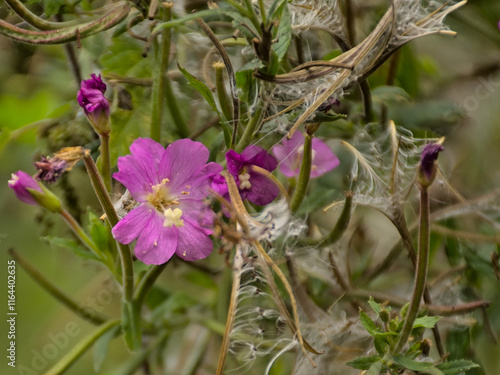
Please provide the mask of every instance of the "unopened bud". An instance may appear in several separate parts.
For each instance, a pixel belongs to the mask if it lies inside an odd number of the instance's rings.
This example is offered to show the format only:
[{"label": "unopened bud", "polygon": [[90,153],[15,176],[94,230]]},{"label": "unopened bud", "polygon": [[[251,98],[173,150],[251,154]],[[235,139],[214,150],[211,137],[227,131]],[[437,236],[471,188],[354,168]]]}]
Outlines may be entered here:
[{"label": "unopened bud", "polygon": [[419,166],[418,176],[420,184],[422,188],[426,188],[430,186],[433,182],[435,178],[437,171],[437,160],[439,153],[444,150],[440,143],[432,143],[425,146],[422,153],[421,160]]}]

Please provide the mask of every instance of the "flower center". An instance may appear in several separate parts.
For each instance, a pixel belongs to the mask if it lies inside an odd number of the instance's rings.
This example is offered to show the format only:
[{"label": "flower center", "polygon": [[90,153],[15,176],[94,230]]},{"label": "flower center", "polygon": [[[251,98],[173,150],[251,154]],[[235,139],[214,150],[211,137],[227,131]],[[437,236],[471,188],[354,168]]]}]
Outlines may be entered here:
[{"label": "flower center", "polygon": [[183,213],[181,209],[177,208],[176,207],[173,211],[171,208],[167,208],[169,209],[164,210],[163,214],[165,218],[165,220],[163,224],[164,227],[171,227],[175,225],[177,227],[182,227],[184,226],[184,222],[181,218],[181,217]]},{"label": "flower center", "polygon": [[238,178],[240,182],[239,187],[240,190],[249,189],[252,187],[252,186],[249,180],[250,180],[250,174],[244,170],[243,171],[243,172],[238,175]]}]

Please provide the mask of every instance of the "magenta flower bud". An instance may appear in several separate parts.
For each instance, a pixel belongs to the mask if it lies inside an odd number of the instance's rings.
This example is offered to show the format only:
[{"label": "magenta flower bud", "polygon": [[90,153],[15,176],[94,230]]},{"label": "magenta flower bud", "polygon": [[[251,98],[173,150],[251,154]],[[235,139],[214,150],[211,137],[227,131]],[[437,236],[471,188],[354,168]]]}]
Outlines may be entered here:
[{"label": "magenta flower bud", "polygon": [[110,113],[110,103],[104,95],[107,86],[102,82],[101,75],[97,76],[93,73],[90,79],[82,81],[80,90],[78,91],[77,98],[79,104],[83,109],[89,121],[95,130],[100,135],[106,135],[111,131],[109,119]]},{"label": "magenta flower bud", "polygon": [[31,205],[40,206],[52,212],[60,212],[62,208],[61,204],[57,197],[47,189],[40,185],[28,174],[22,171],[12,174],[12,178],[8,181],[8,185],[14,192],[19,200]]},{"label": "magenta flower bud", "polygon": [[22,201],[28,204],[37,206],[38,204],[28,189],[35,190],[41,193],[44,193],[40,186],[31,176],[26,173],[22,171],[15,172],[11,176],[11,180],[8,181],[8,185],[14,192],[17,198]]},{"label": "magenta flower bud", "polygon": [[419,181],[422,187],[425,188],[430,186],[434,180],[435,176],[437,172],[437,160],[439,153],[444,150],[441,144],[437,143],[432,143],[426,145],[423,150],[419,167]]}]

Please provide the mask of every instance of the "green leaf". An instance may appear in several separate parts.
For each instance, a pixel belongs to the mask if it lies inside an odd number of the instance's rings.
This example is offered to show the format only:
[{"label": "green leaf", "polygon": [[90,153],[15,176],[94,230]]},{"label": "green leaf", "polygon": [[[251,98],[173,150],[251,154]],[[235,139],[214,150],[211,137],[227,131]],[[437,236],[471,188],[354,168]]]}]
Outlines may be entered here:
[{"label": "green leaf", "polygon": [[381,359],[380,361],[377,362],[372,364],[368,370],[365,375],[376,375],[380,374],[382,367],[383,363]]},{"label": "green leaf", "polygon": [[46,17],[50,17],[58,13],[60,8],[63,4],[63,0],[44,0],[43,2],[45,15]]},{"label": "green leaf", "polygon": [[187,274],[186,273],[185,279],[190,282],[198,286],[214,290],[217,290],[217,284],[216,284],[211,276],[203,272],[195,270]]},{"label": "green leaf", "polygon": [[411,100],[410,96],[405,90],[400,87],[394,86],[379,86],[372,90],[372,97],[374,102],[377,103],[387,104],[388,103],[396,103],[407,102]]},{"label": "green leaf", "polygon": [[190,85],[198,91],[204,98],[210,106],[217,114],[221,120],[223,127],[226,144],[230,144],[231,135],[231,131],[230,126],[222,113],[218,108],[211,90],[200,80],[191,74],[179,64],[177,64],[179,69],[184,76],[188,81]]},{"label": "green leaf", "polygon": [[288,50],[292,38],[292,34],[291,19],[286,2],[283,2],[282,9],[281,13],[278,9],[276,13],[280,13],[279,20],[279,24],[276,39],[277,37],[277,42],[273,44],[272,48],[276,54],[280,62],[284,56],[285,56]]},{"label": "green leaf", "polygon": [[373,321],[364,311],[360,310],[360,319],[363,326],[369,333],[370,335],[375,336],[375,334],[381,333],[381,332],[378,327]]},{"label": "green leaf", "polygon": [[59,249],[70,250],[78,256],[83,258],[96,260],[99,261],[101,260],[91,252],[85,248],[79,245],[79,243],[71,239],[52,236],[45,236],[40,238],[48,243],[54,249]]},{"label": "green leaf", "polygon": [[94,369],[95,373],[100,373],[101,368],[107,354],[109,344],[112,339],[117,335],[120,330],[120,326],[116,326],[111,329],[99,338],[94,345],[93,357],[93,361]]},{"label": "green leaf", "polygon": [[443,372],[444,375],[457,375],[461,373],[471,369],[480,367],[479,365],[467,360],[459,360],[455,361],[447,362],[437,365],[436,367]]},{"label": "green leaf", "polygon": [[404,356],[398,355],[396,355],[392,357],[395,362],[400,365],[407,369],[414,371],[421,371],[426,370],[434,366],[434,364],[433,363],[425,362],[420,362],[416,361],[411,358]]},{"label": "green leaf", "polygon": [[104,75],[116,74],[124,76],[128,76],[136,78],[150,78],[153,71],[153,58],[143,57],[144,45],[136,39],[132,38],[126,34],[119,37],[112,39],[112,44],[108,47],[108,51],[100,57],[99,62],[102,67],[102,71]]},{"label": "green leaf", "polygon": [[358,357],[353,360],[346,363],[346,365],[347,365],[356,369],[363,370],[367,370],[375,363],[380,361],[382,357],[374,355],[376,356]]},{"label": "green leaf", "polygon": [[433,328],[436,324],[441,318],[442,317],[436,316],[425,316],[416,319],[413,325],[413,329],[418,328]]},{"label": "green leaf", "polygon": [[369,304],[377,315],[380,313],[381,309],[382,308],[380,304],[374,301],[374,300],[370,295],[368,303],[370,303]]},{"label": "green leaf", "polygon": [[105,225],[93,212],[89,211],[88,216],[88,231],[93,241],[99,250],[103,253],[109,253],[109,242],[110,240],[108,236],[108,231]]},{"label": "green leaf", "polygon": [[447,334],[446,345],[446,349],[449,354],[448,360],[457,360],[465,357],[465,355],[469,349],[470,345],[470,328],[463,326],[458,326],[450,328]]}]

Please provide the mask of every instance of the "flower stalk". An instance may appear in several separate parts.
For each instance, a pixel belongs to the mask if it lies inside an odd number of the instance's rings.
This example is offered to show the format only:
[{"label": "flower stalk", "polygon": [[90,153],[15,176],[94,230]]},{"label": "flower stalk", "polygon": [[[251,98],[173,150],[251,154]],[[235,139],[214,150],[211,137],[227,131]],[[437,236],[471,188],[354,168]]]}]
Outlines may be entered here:
[{"label": "flower stalk", "polygon": [[[151,123],[150,134],[152,139],[160,143],[161,135],[161,125],[163,116],[166,82],[168,79],[165,73],[168,69],[171,39],[171,32],[170,27],[162,31],[160,35],[161,39],[157,49],[155,69],[153,82],[152,99],[152,104]],[[171,9],[173,5],[172,3],[166,3],[163,7],[163,21],[168,22],[171,18]],[[174,115],[174,120],[177,122]]]},{"label": "flower stalk", "polygon": [[396,353],[400,352],[410,336],[414,322],[418,314],[420,304],[426,288],[429,258],[430,230],[430,208],[429,189],[435,179],[437,172],[437,160],[439,153],[444,150],[441,144],[444,139],[441,138],[440,142],[428,144],[424,147],[421,158],[418,170],[418,178],[420,193],[419,231],[418,238],[418,252],[416,266],[416,273],[413,293],[401,332],[395,350]]},{"label": "flower stalk", "polygon": [[92,240],[83,230],[78,223],[68,211],[63,209],[59,213],[73,232],[82,243],[94,254],[101,259],[103,259],[102,253]]},{"label": "flower stalk", "polygon": [[115,327],[120,324],[120,320],[114,320],[106,323],[100,326],[97,330],[86,337],[66,354],[62,359],[53,366],[50,370],[46,372],[46,375],[56,375],[61,374],[65,371],[89,349],[95,342],[107,332]]},{"label": "flower stalk", "polygon": [[61,290],[32,265],[22,256],[12,249],[10,249],[9,254],[37,284],[38,284],[57,300],[77,315],[95,325],[99,325],[105,322],[108,319],[102,315],[96,311],[89,312],[89,310],[81,308],[81,304],[75,301],[69,296]]},{"label": "flower stalk", "polygon": [[[83,159],[93,188],[111,226],[115,226],[118,222],[118,217],[114,208],[103,180],[90,154],[90,150],[84,150],[84,155]],[[133,294],[134,277],[133,270],[133,262],[131,252],[129,246],[119,243],[119,250],[122,266],[122,283],[124,290],[124,297],[126,301],[131,301]]]},{"label": "flower stalk", "polygon": [[303,154],[297,186],[292,196],[290,206],[290,210],[294,213],[298,210],[305,196],[308,186],[310,178],[312,162],[312,141],[313,135],[305,134],[303,149]]},{"label": "flower stalk", "polygon": [[105,185],[108,192],[111,192],[112,185],[111,172],[110,150],[109,145],[110,138],[109,134],[103,134],[99,136],[101,145],[100,153],[101,159],[100,169],[103,180]]}]

